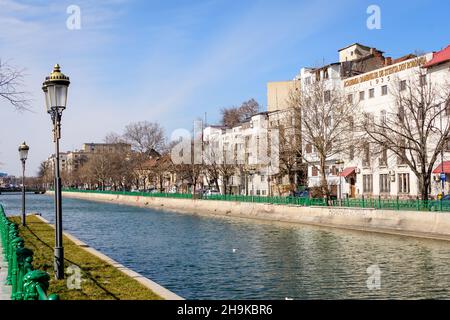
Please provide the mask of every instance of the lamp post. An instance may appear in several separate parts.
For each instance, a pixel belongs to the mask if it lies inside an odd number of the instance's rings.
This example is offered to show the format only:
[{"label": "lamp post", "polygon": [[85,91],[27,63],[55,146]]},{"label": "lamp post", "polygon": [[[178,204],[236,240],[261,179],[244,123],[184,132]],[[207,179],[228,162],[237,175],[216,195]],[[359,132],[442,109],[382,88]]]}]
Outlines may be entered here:
[{"label": "lamp post", "polygon": [[54,261],[55,279],[64,279],[64,255],[63,244],[62,221],[62,207],[61,182],[59,160],[59,153],[60,125],[62,113],[66,107],[68,87],[70,83],[69,78],[60,72],[60,66],[56,64],[51,74],[47,76],[43,84],[42,89],[45,95],[45,100],[47,111],[51,116],[53,127],[53,132],[55,148],[54,166],[55,206],[55,238]]},{"label": "lamp post", "polygon": [[341,174],[343,169],[342,166],[344,163],[344,161],[339,159],[335,161],[336,162],[334,163],[338,165],[339,183],[339,194],[338,192],[339,200],[339,204],[342,205],[342,178]]},{"label": "lamp post", "polygon": [[22,225],[25,226],[26,224],[25,201],[25,163],[27,159],[29,149],[29,145],[28,147],[24,141],[18,148],[20,159],[22,163]]},{"label": "lamp post", "polygon": [[252,198],[253,200],[254,194],[254,176],[256,172],[256,170],[252,168],[250,168],[249,171],[249,176],[251,177],[252,187],[252,193],[251,191]]}]

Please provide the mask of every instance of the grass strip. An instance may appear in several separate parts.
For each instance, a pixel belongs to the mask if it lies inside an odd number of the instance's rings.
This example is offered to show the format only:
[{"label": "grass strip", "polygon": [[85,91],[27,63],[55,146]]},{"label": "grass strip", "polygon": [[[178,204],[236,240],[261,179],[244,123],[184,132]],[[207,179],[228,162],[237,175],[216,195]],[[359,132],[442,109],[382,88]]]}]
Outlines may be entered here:
[{"label": "grass strip", "polygon": [[57,293],[62,300],[160,300],[161,298],[149,289],[134,279],[128,276],[108,263],[88,252],[64,236],[65,270],[72,265],[78,266],[81,270],[81,289],[69,289],[68,283],[74,283],[71,275],[67,274],[64,280],[54,280],[53,262],[54,230],[52,227],[35,216],[31,215],[27,217],[27,224],[24,228],[20,223],[20,217],[9,217],[11,221],[19,225],[19,230],[20,236],[25,240],[25,247],[34,251],[33,262],[34,268],[48,272],[51,278],[48,293]]}]

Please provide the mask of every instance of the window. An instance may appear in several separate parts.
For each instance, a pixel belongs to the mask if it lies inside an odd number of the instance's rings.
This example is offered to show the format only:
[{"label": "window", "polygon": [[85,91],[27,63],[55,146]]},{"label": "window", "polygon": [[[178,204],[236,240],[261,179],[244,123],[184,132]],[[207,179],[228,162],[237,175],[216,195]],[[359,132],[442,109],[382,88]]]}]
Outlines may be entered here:
[{"label": "window", "polygon": [[381,94],[382,96],[387,95],[388,91],[387,85],[383,85],[381,88]]},{"label": "window", "polygon": [[309,76],[305,78],[305,83],[306,85],[310,85],[311,83],[311,77]]},{"label": "window", "polygon": [[401,82],[400,80],[400,91],[402,91],[406,90],[406,80],[402,80]]},{"label": "window", "polygon": [[314,176],[314,177],[318,176],[318,171],[317,167],[313,166],[312,167],[312,176]]},{"label": "window", "polygon": [[349,102],[350,104],[353,103],[353,94],[349,94],[347,97],[348,104]]},{"label": "window", "polygon": [[360,101],[365,100],[365,91],[360,91],[359,94],[359,99]]},{"label": "window", "polygon": [[409,193],[410,189],[409,188],[409,174],[407,173],[399,173],[398,176],[398,193]]},{"label": "window", "polygon": [[331,175],[336,176],[338,175],[338,168],[336,166],[332,166],[330,172]]},{"label": "window", "polygon": [[369,98],[374,98],[374,88],[370,89],[369,90]]},{"label": "window", "polygon": [[262,195],[265,196],[266,194],[266,190],[262,190]]},{"label": "window", "polygon": [[363,166],[366,167],[370,166],[370,147],[369,143],[366,143],[364,147],[364,151]]},{"label": "window", "polygon": [[386,121],[387,119],[386,115],[386,111],[384,110],[383,109],[380,113],[380,119],[381,125],[386,126]]},{"label": "window", "polygon": [[324,102],[329,102],[331,99],[331,92],[328,90],[324,92]]},{"label": "window", "polygon": [[349,116],[348,121],[350,131],[353,132],[354,130],[354,120],[352,116]]},{"label": "window", "polygon": [[446,116],[450,116],[450,100],[448,100],[445,104],[445,114]]},{"label": "window", "polygon": [[445,150],[446,152],[450,152],[450,140],[447,140],[446,144],[445,145]]},{"label": "window", "polygon": [[423,104],[420,104],[417,109],[417,117],[418,121],[423,121],[425,116],[424,111],[425,111],[425,107],[424,109]]},{"label": "window", "polygon": [[379,177],[379,183],[380,193],[390,193],[390,179],[389,174],[380,174]]},{"label": "window", "polygon": [[427,85],[426,84],[426,75],[420,75],[419,82],[421,86]]},{"label": "window", "polygon": [[329,78],[328,69],[324,69],[323,73],[323,77],[324,79],[328,79]]},{"label": "window", "polygon": [[256,195],[259,196],[260,194],[260,190],[258,190],[260,189],[256,190]]},{"label": "window", "polygon": [[363,192],[366,193],[371,193],[373,190],[373,175],[371,174],[366,174],[368,175],[363,175]]},{"label": "window", "polygon": [[387,164],[387,149],[385,148],[383,148],[379,161],[379,165],[382,166],[386,166]]},{"label": "window", "polygon": [[266,178],[265,179],[265,175],[261,175],[260,178],[261,182],[265,182]]},{"label": "window", "polygon": [[405,143],[404,141],[400,141],[398,146],[399,154],[400,152],[402,156],[397,155],[397,165],[404,165],[406,164],[405,157],[406,159],[405,147]]},{"label": "window", "polygon": [[352,144],[349,149],[349,159],[352,160],[354,159],[354,147]]},{"label": "window", "polygon": [[307,143],[305,149],[306,153],[309,154],[307,153],[312,153],[312,145],[309,143]]},{"label": "window", "polygon": [[403,106],[399,106],[398,113],[398,117],[401,122],[403,122],[404,118],[404,108]]}]

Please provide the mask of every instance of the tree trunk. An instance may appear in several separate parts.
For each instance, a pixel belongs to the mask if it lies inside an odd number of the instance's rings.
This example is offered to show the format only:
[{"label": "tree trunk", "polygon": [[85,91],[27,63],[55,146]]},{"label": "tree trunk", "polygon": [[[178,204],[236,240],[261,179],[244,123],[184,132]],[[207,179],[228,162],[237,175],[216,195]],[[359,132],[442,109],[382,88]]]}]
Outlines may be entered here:
[{"label": "tree trunk", "polygon": [[321,155],[320,158],[320,162],[321,184],[322,193],[325,198],[326,198],[327,201],[327,203],[330,198],[330,194],[328,186],[328,182],[326,178],[325,160],[326,160],[324,156]]},{"label": "tree trunk", "polygon": [[220,190],[218,179],[215,179],[215,186],[217,191],[221,191]]}]

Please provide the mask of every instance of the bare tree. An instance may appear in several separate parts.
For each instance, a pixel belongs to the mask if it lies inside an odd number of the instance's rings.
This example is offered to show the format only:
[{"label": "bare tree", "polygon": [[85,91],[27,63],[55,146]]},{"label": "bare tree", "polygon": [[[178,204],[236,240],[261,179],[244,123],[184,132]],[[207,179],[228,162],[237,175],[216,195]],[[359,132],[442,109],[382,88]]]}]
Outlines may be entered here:
[{"label": "bare tree", "polygon": [[46,161],[42,161],[39,166],[37,175],[41,186],[45,188],[49,188],[53,182],[53,174],[52,169],[48,162]]},{"label": "bare tree", "polygon": [[109,132],[104,138],[104,142],[109,144],[113,144],[122,143],[124,142],[124,138],[120,135],[114,132]]},{"label": "bare tree", "polygon": [[364,114],[364,121],[361,131],[365,133],[368,142],[373,144],[375,148],[389,150],[397,159],[397,164],[403,164],[408,166],[417,178],[421,199],[426,200],[429,196],[433,168],[442,151],[447,148],[450,138],[450,122],[448,118],[450,114],[450,87],[448,83],[439,86],[426,74],[426,70],[420,69],[413,78],[401,81],[397,79],[390,88],[390,92],[393,96],[395,102],[388,110],[384,110],[378,119],[368,113]]},{"label": "bare tree", "polygon": [[125,131],[123,137],[127,142],[131,144],[134,150],[140,153],[148,153],[154,150],[160,152],[164,147],[165,143],[165,139],[164,130],[159,124],[155,122],[142,121],[140,122],[131,123],[125,127]]},{"label": "bare tree", "polygon": [[[278,129],[279,172],[271,177],[277,182],[284,177],[288,177],[289,183],[289,191],[295,191],[297,183],[306,184],[307,168],[303,163],[302,154],[301,118],[300,97],[299,93],[295,90],[291,90],[288,97],[289,108],[269,115],[271,124],[270,129]],[[276,183],[280,193],[281,184]]]},{"label": "bare tree", "polygon": [[164,129],[159,124],[155,122],[142,121],[131,123],[125,127],[125,131],[123,137],[125,141],[131,144],[132,148],[135,152],[132,157],[133,162],[135,167],[133,171],[137,187],[141,186],[146,187],[146,178],[139,173],[145,172],[145,162],[154,157],[159,156],[161,151],[165,149],[165,140]]},{"label": "bare tree", "polygon": [[204,142],[204,172],[205,172],[209,182],[213,181],[216,190],[220,191],[219,182],[220,180],[222,183],[222,191],[225,195],[228,193],[229,181],[231,177],[235,174],[237,168],[237,164],[233,154],[233,150],[230,150],[231,146],[224,144],[222,145],[217,141],[213,139]]},{"label": "bare tree", "polygon": [[29,105],[29,101],[27,98],[27,93],[20,89],[23,85],[24,71],[16,68],[5,62],[0,60],[0,97],[4,99],[13,106],[16,110],[20,110],[20,111],[28,109]]},{"label": "bare tree", "polygon": [[[352,117],[358,105],[346,97],[342,89],[338,87],[332,87],[330,83],[326,81],[316,81],[300,92],[298,92],[297,102],[301,112],[301,137],[305,147],[304,160],[311,163],[317,168],[320,175],[320,185],[323,195],[329,198],[330,194],[330,190],[327,179],[326,164],[329,159],[347,150],[353,143],[353,124]],[[313,147],[318,161],[313,161],[306,156]]]},{"label": "bare tree", "polygon": [[243,102],[241,106],[239,107],[222,108],[221,110],[222,120],[222,124],[226,126],[231,127],[245,120],[258,112],[259,108],[259,104],[253,99],[248,100],[250,101]]}]

